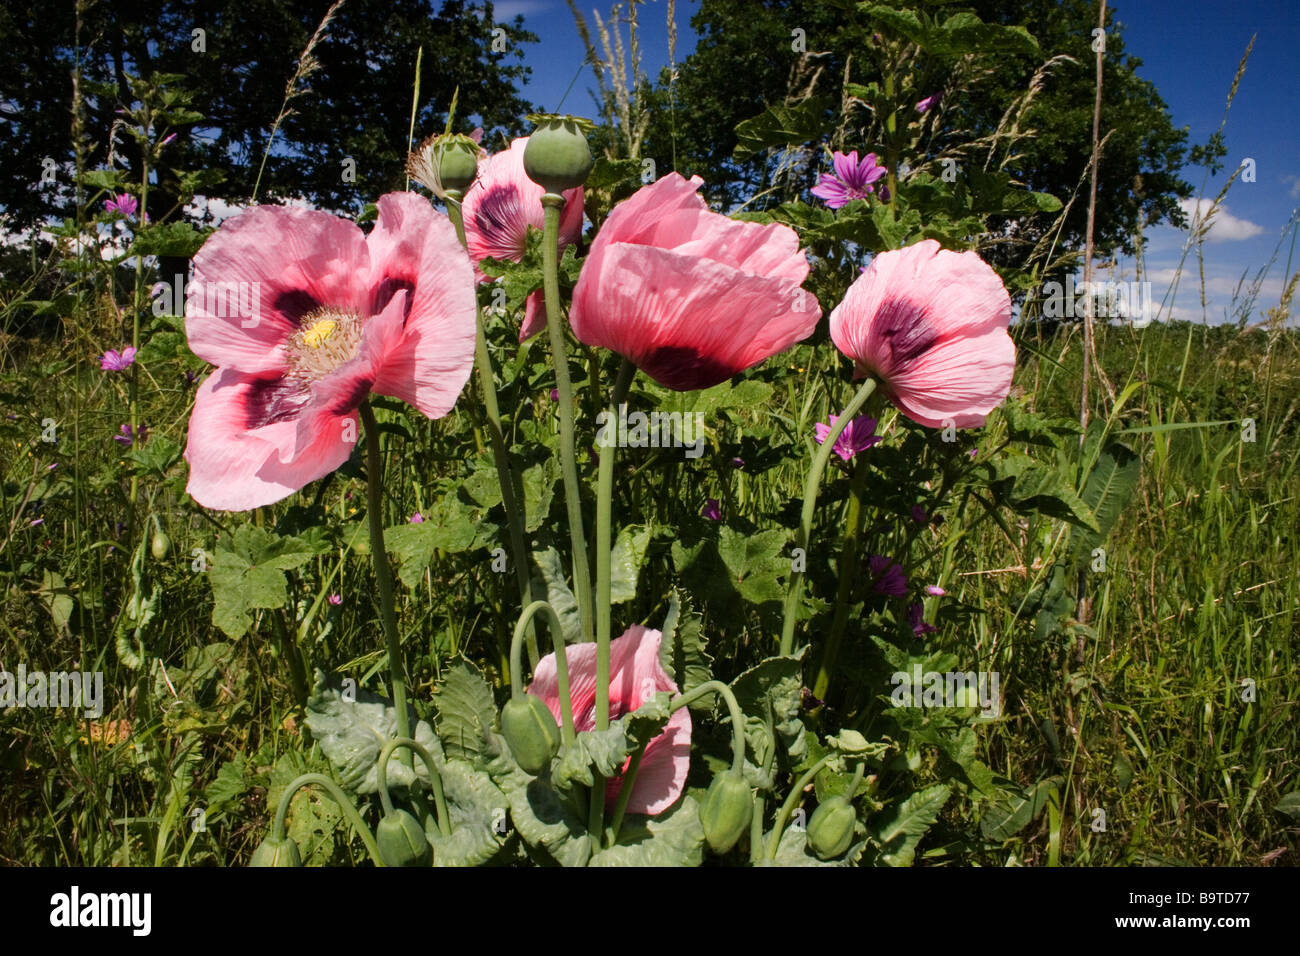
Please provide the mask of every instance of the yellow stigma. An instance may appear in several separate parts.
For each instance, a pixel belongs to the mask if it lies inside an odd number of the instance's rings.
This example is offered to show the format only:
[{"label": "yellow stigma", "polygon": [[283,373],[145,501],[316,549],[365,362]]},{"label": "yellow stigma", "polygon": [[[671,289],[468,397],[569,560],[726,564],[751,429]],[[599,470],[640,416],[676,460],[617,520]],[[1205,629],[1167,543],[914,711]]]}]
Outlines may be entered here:
[{"label": "yellow stigma", "polygon": [[329,318],[321,318],[310,327],[302,332],[302,343],[310,348],[318,349],[332,336],[337,329],[337,322]]}]

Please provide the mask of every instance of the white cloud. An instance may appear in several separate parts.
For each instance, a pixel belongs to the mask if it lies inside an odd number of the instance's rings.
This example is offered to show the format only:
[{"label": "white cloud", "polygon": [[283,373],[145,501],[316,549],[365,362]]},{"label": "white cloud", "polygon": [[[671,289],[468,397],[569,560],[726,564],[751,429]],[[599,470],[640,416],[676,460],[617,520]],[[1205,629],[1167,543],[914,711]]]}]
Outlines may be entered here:
[{"label": "white cloud", "polygon": [[1209,228],[1206,237],[1207,241],[1229,241],[1247,239],[1263,234],[1265,230],[1262,226],[1232,215],[1225,204],[1220,204],[1217,209],[1213,209],[1213,201],[1209,199],[1189,199],[1179,199],[1179,205],[1189,220],[1189,224],[1194,230],[1203,217],[1208,220]]},{"label": "white cloud", "polygon": [[552,4],[547,0],[503,0],[493,5],[494,18],[497,23],[513,19],[517,15],[527,16],[548,9]]}]

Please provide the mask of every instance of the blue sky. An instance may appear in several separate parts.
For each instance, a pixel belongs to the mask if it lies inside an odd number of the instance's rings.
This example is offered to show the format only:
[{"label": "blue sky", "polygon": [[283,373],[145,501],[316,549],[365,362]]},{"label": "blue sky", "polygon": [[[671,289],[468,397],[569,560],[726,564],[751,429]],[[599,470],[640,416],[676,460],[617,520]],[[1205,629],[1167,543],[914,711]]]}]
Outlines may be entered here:
[{"label": "blue sky", "polygon": [[[1110,4],[1124,28],[1126,53],[1144,61],[1138,74],[1154,84],[1169,107],[1174,125],[1189,127],[1189,143],[1203,143],[1219,126],[1234,71],[1253,34],[1257,39],[1225,128],[1227,151],[1224,172],[1206,180],[1204,169],[1189,166],[1183,177],[1208,200],[1213,198],[1236,166],[1248,157],[1255,160],[1255,182],[1235,182],[1214,220],[1204,250],[1209,321],[1221,321],[1232,309],[1233,294],[1244,272],[1250,278],[1272,258],[1300,197],[1300,0],[1258,0],[1236,3],[1213,0],[1116,0]],[[565,0],[503,0],[494,6],[498,21],[519,14],[542,42],[526,52],[526,61],[535,71],[524,95],[545,109],[556,109],[585,54]],[[1163,225],[1147,233],[1146,267],[1156,303],[1166,296],[1187,232]],[[653,77],[667,61],[666,0],[649,0],[640,10],[644,68]],[[1161,315],[1199,320],[1202,314],[1194,250],[1188,257],[1178,291]],[[1289,235],[1264,281],[1250,321],[1262,321],[1261,309],[1278,304],[1290,251]],[[590,67],[584,67],[563,104],[564,111],[592,115],[596,110],[589,92],[597,87]],[[681,0],[676,7],[678,61],[688,55],[696,41],[689,20],[698,7],[696,0]],[[1118,263],[1115,279],[1135,278],[1132,261]],[[593,2],[580,0],[578,4],[594,30]],[[1292,269],[1300,268],[1299,247]],[[610,5],[601,3],[602,16]]]}]

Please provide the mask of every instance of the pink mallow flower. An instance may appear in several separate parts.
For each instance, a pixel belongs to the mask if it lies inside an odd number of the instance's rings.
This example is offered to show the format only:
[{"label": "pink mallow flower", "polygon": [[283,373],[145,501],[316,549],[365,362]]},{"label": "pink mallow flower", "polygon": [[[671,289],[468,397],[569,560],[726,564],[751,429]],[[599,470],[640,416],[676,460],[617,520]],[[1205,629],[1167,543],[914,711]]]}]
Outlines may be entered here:
[{"label": "pink mallow flower", "polygon": [[987,416],[1009,393],[1015,361],[1015,347],[1007,331],[1011,310],[1010,298],[999,276],[974,253],[943,250],[935,240],[926,240],[906,248],[879,253],[830,315],[830,336],[839,350],[856,362],[857,378],[871,373],[879,379],[884,393],[906,416],[927,427],[979,427]]},{"label": "pink mallow flower", "polygon": [[827,206],[833,209],[841,208],[853,200],[864,199],[874,191],[874,183],[886,175],[886,168],[877,165],[877,155],[871,152],[859,162],[856,149],[846,155],[837,151],[832,156],[834,173],[822,174],[817,185],[812,188],[811,194],[826,201]]},{"label": "pink mallow flower", "polygon": [[421,513],[417,511],[418,512],[413,513],[409,519],[409,523],[416,524],[423,523],[424,519]]},{"label": "pink mallow flower", "polygon": [[127,346],[121,352],[111,349],[105,351],[101,357],[101,370],[108,371],[122,371],[126,369],[132,364],[137,353],[137,348]]},{"label": "pink mallow flower", "polygon": [[702,508],[700,514],[708,520],[720,521],[722,517],[718,499],[707,498],[705,504]]},{"label": "pink mallow flower", "polygon": [[[476,264],[487,257],[518,262],[524,256],[528,226],[542,230],[544,223],[544,211],[541,201],[545,189],[525,175],[523,156],[529,137],[514,139],[508,150],[493,155],[479,165],[477,177],[462,199],[462,212],[468,248],[478,282],[488,281]],[[577,241],[582,231],[584,194],[581,186],[563,193],[565,203],[561,210],[559,237],[560,251]],[[527,298],[519,338],[521,342],[544,328],[546,323],[543,294],[539,289]]]},{"label": "pink mallow flower", "polygon": [[938,631],[935,626],[924,621],[924,609],[922,603],[914,603],[909,606],[908,613],[908,622],[912,629],[914,635],[918,637]]},{"label": "pink mallow flower", "polygon": [[575,336],[584,343],[618,352],[663,386],[681,391],[709,388],[808,337],[815,329],[821,310],[816,297],[800,288],[810,269],[796,233],[785,225],[741,222],[711,211],[697,192],[704,182],[697,176],[688,181],[674,172],[643,188],[615,207],[595,238],[574,291],[571,323]]},{"label": "pink mallow flower", "polygon": [[[647,744],[626,808],[629,812],[654,815],[664,812],[682,796],[689,767],[692,726],[688,707],[675,711],[662,733]],[[610,643],[610,720],[617,719],[637,709],[653,694],[662,690],[676,695],[678,687],[659,662],[660,632],[636,624]],[[595,729],[596,644],[578,643],[567,647],[570,699],[576,731],[583,732]],[[543,700],[558,723],[562,717],[554,652],[540,659],[527,692]],[[606,805],[615,805],[622,785],[622,774],[607,783]]]},{"label": "pink mallow flower", "polygon": [[[196,255],[185,319],[190,348],[201,358],[219,367],[198,387],[185,455],[190,467],[188,493],[204,507],[237,512],[272,503],[338,468],[348,459],[360,434],[357,410],[372,392],[399,398],[433,419],[449,412],[473,369],[476,324],[472,269],[449,221],[416,193],[392,193],[379,198],[377,223],[368,236],[354,223],[320,211],[258,205],[225,222]],[[203,294],[209,282],[228,293],[224,296]]]},{"label": "pink mallow flower", "polygon": [[[866,450],[884,440],[874,433],[877,419],[859,415],[848,424],[834,443],[833,450],[846,462],[852,459],[858,452]],[[823,444],[838,420],[838,416],[830,415],[829,424],[818,422],[815,426],[815,437],[818,444]]]},{"label": "pink mallow flower", "polygon": [[133,195],[125,193],[109,199],[105,203],[105,211],[109,213],[115,213],[127,218],[134,216],[138,208],[138,202]]}]

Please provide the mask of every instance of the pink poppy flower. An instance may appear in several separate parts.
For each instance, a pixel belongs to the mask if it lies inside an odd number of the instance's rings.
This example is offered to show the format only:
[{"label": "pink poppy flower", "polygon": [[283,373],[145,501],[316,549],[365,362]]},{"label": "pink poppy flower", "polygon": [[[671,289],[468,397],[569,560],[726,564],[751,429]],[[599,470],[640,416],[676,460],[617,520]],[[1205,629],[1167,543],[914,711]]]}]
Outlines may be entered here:
[{"label": "pink poppy flower", "polygon": [[859,162],[856,149],[846,155],[837,151],[832,156],[834,173],[821,175],[818,184],[811,189],[811,194],[824,200],[829,208],[838,209],[856,199],[864,199],[874,191],[874,183],[886,175],[886,168],[877,165],[877,156],[872,152]]},{"label": "pink poppy flower", "polygon": [[126,369],[133,363],[137,350],[133,347],[127,346],[120,352],[110,349],[105,351],[101,357],[101,370],[108,371],[122,371]]},{"label": "pink poppy flower", "polygon": [[[834,443],[833,450],[844,461],[849,461],[859,452],[864,451],[883,441],[882,437],[873,433],[878,421],[874,418],[863,416],[857,416],[848,424]],[[830,415],[829,424],[819,422],[815,424],[815,439],[818,444],[823,444],[838,420],[838,416]]]},{"label": "pink poppy flower", "polygon": [[449,221],[415,193],[392,193],[379,198],[377,224],[367,236],[355,223],[315,210],[258,205],[225,222],[196,255],[186,312],[186,329],[192,351],[218,368],[197,389],[185,456],[190,465],[189,494],[204,507],[235,511],[270,504],[336,469],[347,460],[360,435],[356,409],[371,392],[401,398],[431,418],[439,418],[452,408],[472,369],[475,339],[475,301],[471,266]]},{"label": "pink poppy flower", "polygon": [[[531,226],[539,230],[544,227],[543,187],[529,179],[524,170],[523,156],[529,137],[514,139],[508,150],[493,155],[479,165],[477,178],[463,198],[462,211],[468,248],[479,283],[488,280],[478,269],[476,264],[487,257],[518,262],[522,259],[526,246],[527,227]],[[576,242],[582,232],[584,195],[582,187],[563,192],[565,203],[561,211],[559,241],[561,253],[565,247]],[[528,297],[519,336],[521,342],[542,329],[546,323],[543,294],[539,290]]]},{"label": "pink poppy flower", "polygon": [[[648,743],[626,808],[629,812],[656,815],[670,808],[682,795],[689,767],[691,731],[689,708],[682,707],[673,714],[663,732]],[[660,632],[636,624],[610,643],[610,715],[611,721],[637,709],[645,700],[662,690],[676,695],[678,687],[659,662]],[[594,730],[596,653],[595,643],[569,644],[567,652],[570,698],[575,727],[580,732]],[[540,659],[527,692],[543,700],[558,722],[562,719],[555,656],[554,652]],[[613,806],[623,785],[621,776],[607,783],[606,802]]]},{"label": "pink poppy flower", "polygon": [[711,387],[783,350],[812,334],[822,311],[815,297],[800,287],[810,271],[796,232],[784,225],[741,222],[710,211],[697,191],[704,182],[697,176],[688,181],[674,172],[643,188],[614,209],[595,238],[573,294],[571,325],[579,341],[620,353],[663,386],[682,391]]},{"label": "pink poppy flower", "polygon": [[879,253],[830,315],[830,335],[838,349],[856,362],[857,378],[870,373],[880,379],[883,392],[908,417],[928,427],[979,427],[987,414],[1008,396],[1015,364],[1015,347],[1007,331],[1011,310],[1010,298],[999,276],[974,253],[945,251],[932,239],[908,247]]}]

